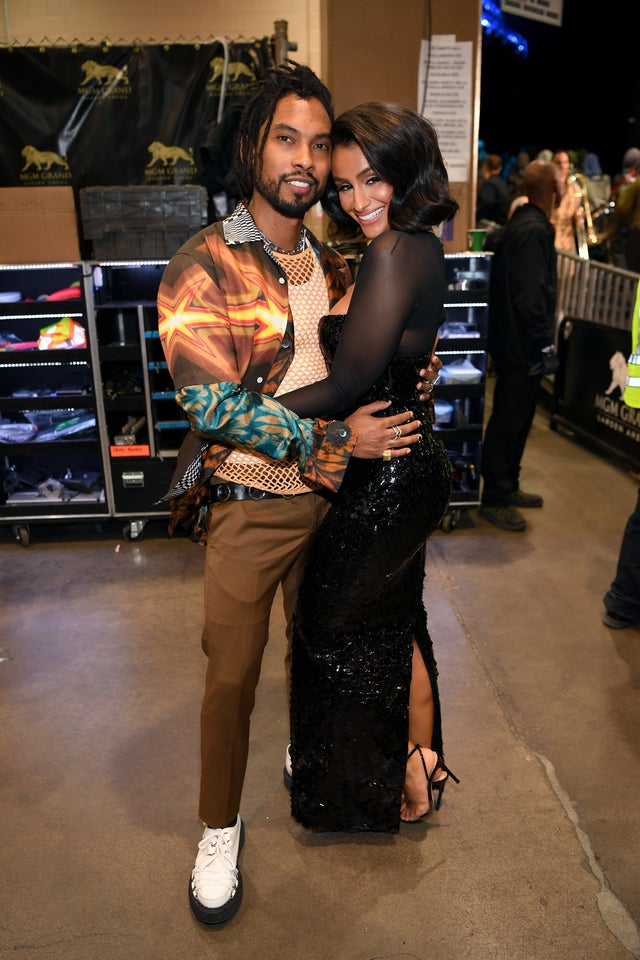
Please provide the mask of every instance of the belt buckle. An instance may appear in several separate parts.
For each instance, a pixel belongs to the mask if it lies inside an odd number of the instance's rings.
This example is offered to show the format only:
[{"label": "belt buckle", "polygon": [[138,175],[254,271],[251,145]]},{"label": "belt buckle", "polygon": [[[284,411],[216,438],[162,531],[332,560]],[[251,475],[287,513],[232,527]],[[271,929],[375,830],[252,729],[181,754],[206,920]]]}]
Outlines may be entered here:
[{"label": "belt buckle", "polygon": [[267,496],[267,492],[259,489],[252,486],[247,486],[247,492],[250,499],[258,501],[263,499]]}]

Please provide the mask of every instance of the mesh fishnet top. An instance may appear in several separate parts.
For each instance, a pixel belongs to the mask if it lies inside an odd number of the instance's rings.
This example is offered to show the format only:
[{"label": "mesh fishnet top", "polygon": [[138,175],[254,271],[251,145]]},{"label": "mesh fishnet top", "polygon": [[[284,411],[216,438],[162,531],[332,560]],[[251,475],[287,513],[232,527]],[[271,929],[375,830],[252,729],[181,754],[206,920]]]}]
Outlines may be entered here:
[{"label": "mesh fishnet top", "polygon": [[[321,266],[311,247],[307,244],[302,253],[290,255],[274,251],[273,255],[279,262],[288,278],[289,298],[295,329],[295,354],[279,389],[279,393],[289,392],[326,377],[327,371],[326,363],[320,350],[318,336],[318,319],[328,312],[328,298],[326,282]],[[293,494],[307,492],[314,488],[301,478],[297,461],[281,461],[275,462],[238,450],[234,450],[216,472],[216,478],[244,484],[279,494]]]}]

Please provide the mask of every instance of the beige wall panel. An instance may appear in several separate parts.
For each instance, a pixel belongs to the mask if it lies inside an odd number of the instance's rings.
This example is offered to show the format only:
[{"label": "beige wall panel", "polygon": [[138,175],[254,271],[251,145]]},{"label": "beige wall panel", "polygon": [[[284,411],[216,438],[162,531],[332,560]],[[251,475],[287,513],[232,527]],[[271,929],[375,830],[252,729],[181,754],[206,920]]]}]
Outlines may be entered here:
[{"label": "beige wall panel", "polygon": [[320,0],[195,0],[183,4],[168,0],[87,0],[81,3],[76,0],[2,0],[3,17],[0,26],[0,42],[38,43],[45,37],[52,43],[61,39],[65,42],[109,39],[112,43],[139,40],[143,42],[158,42],[166,39],[189,42],[198,37],[204,41],[220,34],[230,39],[273,36],[275,20],[287,20],[289,40],[297,43],[298,49],[291,56],[321,71]]},{"label": "beige wall panel", "polygon": [[[422,0],[404,0],[394,3],[384,0],[323,0],[322,18],[325,25],[326,44],[323,53],[323,74],[332,90],[337,111],[343,110],[356,103],[373,99],[395,100],[413,109],[417,108],[417,81],[421,40],[431,35],[453,34],[458,41],[472,41],[474,45],[473,77],[474,81],[472,141],[470,145],[470,176],[468,183],[453,183],[452,188],[461,209],[455,220],[454,239],[445,246],[449,253],[467,249],[467,230],[475,223],[475,201],[479,113],[481,32],[480,22],[481,0],[431,0],[430,5]],[[430,7],[433,23],[429,25],[428,12]]]}]

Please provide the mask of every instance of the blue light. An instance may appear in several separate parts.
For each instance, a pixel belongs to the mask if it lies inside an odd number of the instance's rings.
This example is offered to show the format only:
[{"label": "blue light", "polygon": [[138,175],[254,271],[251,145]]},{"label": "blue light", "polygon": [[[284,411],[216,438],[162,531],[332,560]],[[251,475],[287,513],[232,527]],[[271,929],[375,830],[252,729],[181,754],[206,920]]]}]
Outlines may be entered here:
[{"label": "blue light", "polygon": [[483,0],[482,7],[483,8],[480,21],[482,27],[488,35],[496,34],[508,43],[512,44],[516,48],[516,52],[524,57],[528,56],[528,44],[525,38],[521,35],[515,32],[505,25],[500,8],[491,0]]}]

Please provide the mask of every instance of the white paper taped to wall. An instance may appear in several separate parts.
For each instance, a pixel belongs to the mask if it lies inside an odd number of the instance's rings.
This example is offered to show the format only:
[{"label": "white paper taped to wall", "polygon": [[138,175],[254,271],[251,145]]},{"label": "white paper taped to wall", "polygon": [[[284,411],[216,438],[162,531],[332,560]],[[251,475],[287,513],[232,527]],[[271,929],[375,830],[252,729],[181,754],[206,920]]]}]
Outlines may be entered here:
[{"label": "white paper taped to wall", "polygon": [[469,167],[472,150],[471,140],[473,125],[472,67],[473,45],[471,41],[457,42],[454,35],[441,35],[429,40],[421,40],[417,98],[417,111],[435,126],[450,182],[466,182],[469,177]]}]

